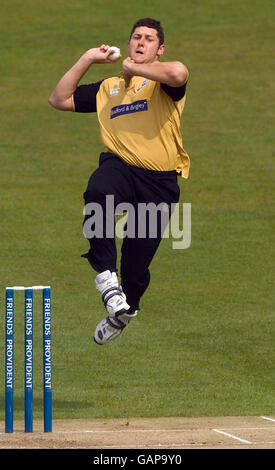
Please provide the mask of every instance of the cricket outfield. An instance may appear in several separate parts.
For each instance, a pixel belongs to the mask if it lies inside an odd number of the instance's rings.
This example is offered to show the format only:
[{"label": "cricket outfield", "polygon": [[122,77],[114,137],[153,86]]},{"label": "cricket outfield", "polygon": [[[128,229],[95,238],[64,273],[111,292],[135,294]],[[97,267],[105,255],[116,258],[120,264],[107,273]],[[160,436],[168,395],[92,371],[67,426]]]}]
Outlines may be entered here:
[{"label": "cricket outfield", "polygon": [[[274,186],[275,154],[274,116],[274,54],[275,6],[272,0],[207,0],[203,2],[188,0],[139,2],[57,1],[28,0],[24,2],[3,0],[1,7],[0,50],[1,54],[0,88],[1,92],[0,203],[1,276],[0,380],[4,384],[4,286],[44,284],[52,287],[53,434],[45,437],[39,432],[24,437],[20,426],[23,422],[24,402],[23,388],[24,354],[23,314],[15,317],[15,342],[16,346],[14,416],[20,430],[9,437],[1,434],[0,447],[10,447],[22,444],[26,446],[117,446],[117,435],[125,446],[181,445],[238,446],[274,446],[274,423],[261,417],[274,418],[274,277],[275,190]],[[114,343],[100,348],[93,341],[93,330],[104,314],[100,297],[94,287],[94,273],[81,255],[87,251],[87,241],[82,234],[83,194],[90,174],[97,167],[98,155],[102,149],[96,116],[57,112],[48,105],[48,97],[59,79],[88,48],[104,43],[119,46],[124,57],[130,29],[135,20],[145,16],[157,17],[165,28],[166,60],[183,60],[190,72],[182,124],[183,143],[191,158],[190,179],[180,181],[182,203],[191,203],[191,243],[188,249],[173,250],[170,239],[164,239],[151,267],[151,283],[138,316]],[[38,305],[34,305],[34,321],[37,334],[34,339],[34,420],[42,421],[42,369],[40,313]],[[94,82],[120,72],[119,63],[92,68],[82,82]],[[2,386],[0,397],[0,420],[4,421],[4,390]],[[22,312],[22,299],[18,293],[15,309]],[[167,441],[166,429],[177,429]],[[207,432],[193,439],[193,430]],[[119,434],[108,432],[118,425]],[[148,431],[160,427],[158,434]]]}]

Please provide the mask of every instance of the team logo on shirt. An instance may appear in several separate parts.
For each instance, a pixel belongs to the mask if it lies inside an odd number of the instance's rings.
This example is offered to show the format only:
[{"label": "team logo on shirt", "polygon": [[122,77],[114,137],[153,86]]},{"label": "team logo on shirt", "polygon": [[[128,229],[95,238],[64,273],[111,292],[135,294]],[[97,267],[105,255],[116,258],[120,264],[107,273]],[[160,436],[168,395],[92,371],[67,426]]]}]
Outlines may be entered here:
[{"label": "team logo on shirt", "polygon": [[134,113],[148,110],[147,100],[139,100],[129,104],[124,104],[117,106],[116,106],[111,109],[110,118],[112,119],[122,115]]},{"label": "team logo on shirt", "polygon": [[117,87],[110,90],[110,95],[111,97],[114,96],[118,95],[120,91],[120,88]]}]

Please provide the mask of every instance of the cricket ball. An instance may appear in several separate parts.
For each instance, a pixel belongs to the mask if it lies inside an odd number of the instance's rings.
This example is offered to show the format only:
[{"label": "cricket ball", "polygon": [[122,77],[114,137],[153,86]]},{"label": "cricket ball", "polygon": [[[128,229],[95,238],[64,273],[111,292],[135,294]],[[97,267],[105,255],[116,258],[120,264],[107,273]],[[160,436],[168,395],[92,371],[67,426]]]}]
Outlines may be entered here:
[{"label": "cricket ball", "polygon": [[109,59],[113,61],[120,57],[120,50],[119,48],[114,46],[110,46],[108,49],[108,51],[112,50],[114,52],[108,56]]}]

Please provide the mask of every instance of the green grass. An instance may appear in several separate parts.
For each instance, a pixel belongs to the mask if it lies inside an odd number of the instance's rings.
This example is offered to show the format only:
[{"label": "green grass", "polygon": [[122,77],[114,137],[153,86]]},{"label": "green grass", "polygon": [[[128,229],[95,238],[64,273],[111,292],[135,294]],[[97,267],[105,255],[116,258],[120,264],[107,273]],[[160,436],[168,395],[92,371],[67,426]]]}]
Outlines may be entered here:
[{"label": "green grass", "polygon": [[[10,284],[51,284],[53,299],[53,390],[55,418],[159,416],[197,416],[274,414],[274,198],[274,143],[274,25],[275,5],[271,0],[207,0],[203,2],[191,0],[168,2],[162,0],[147,2],[48,0],[5,1],[1,5],[0,47],[1,57],[0,91],[1,95],[0,157],[1,167],[0,239],[1,243],[0,376],[2,385],[4,373],[4,287]],[[171,250],[172,241],[164,239],[151,267],[151,284],[144,298],[139,316],[116,342],[101,348],[94,344],[92,338],[94,327],[103,315],[100,297],[94,288],[94,273],[80,256],[89,247],[82,234],[82,197],[89,175],[96,167],[101,145],[96,116],[56,112],[48,106],[48,97],[58,80],[86,49],[104,43],[118,45],[126,53],[125,45],[132,23],[141,16],[154,16],[162,21],[166,34],[166,59],[181,59],[190,69],[187,100],[182,122],[184,145],[191,156],[191,172],[189,181],[179,180],[182,191],[181,202],[192,202],[192,244],[188,250]],[[23,300],[21,294],[16,294],[16,333],[15,418],[23,418]],[[38,296],[36,296],[35,372],[34,409],[35,417],[42,417],[41,326]],[[118,72],[118,65],[95,66],[82,81],[91,82]],[[4,389],[2,386],[0,418],[4,418]]]}]

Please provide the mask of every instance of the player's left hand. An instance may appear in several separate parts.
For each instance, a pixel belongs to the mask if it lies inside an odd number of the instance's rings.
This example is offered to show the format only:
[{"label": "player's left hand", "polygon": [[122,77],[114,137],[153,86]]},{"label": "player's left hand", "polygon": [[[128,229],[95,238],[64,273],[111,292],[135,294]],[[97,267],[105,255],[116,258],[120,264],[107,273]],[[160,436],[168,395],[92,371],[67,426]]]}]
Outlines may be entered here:
[{"label": "player's left hand", "polygon": [[132,77],[134,76],[133,69],[132,65],[135,64],[134,60],[129,57],[128,57],[122,61],[122,75],[125,81],[125,88],[128,88]]}]

